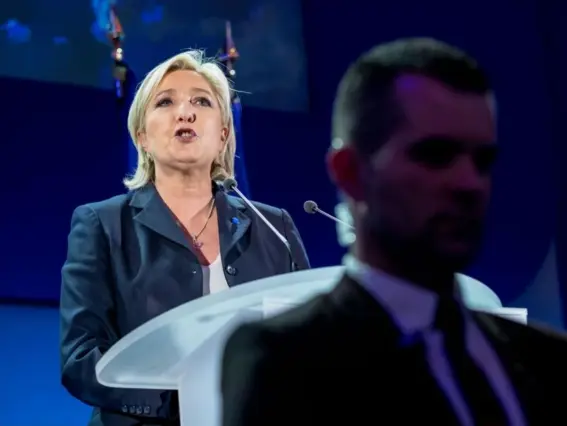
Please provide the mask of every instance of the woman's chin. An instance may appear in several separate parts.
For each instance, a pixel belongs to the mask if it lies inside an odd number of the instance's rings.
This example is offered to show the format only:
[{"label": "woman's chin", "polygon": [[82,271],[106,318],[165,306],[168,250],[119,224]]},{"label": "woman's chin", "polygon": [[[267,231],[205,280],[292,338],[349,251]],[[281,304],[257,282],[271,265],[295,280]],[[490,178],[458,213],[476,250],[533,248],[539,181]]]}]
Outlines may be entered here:
[{"label": "woman's chin", "polygon": [[184,172],[188,171],[192,169],[201,169],[205,170],[210,168],[210,161],[206,161],[202,156],[192,155],[178,155],[172,160],[171,164],[172,168],[174,168]]}]

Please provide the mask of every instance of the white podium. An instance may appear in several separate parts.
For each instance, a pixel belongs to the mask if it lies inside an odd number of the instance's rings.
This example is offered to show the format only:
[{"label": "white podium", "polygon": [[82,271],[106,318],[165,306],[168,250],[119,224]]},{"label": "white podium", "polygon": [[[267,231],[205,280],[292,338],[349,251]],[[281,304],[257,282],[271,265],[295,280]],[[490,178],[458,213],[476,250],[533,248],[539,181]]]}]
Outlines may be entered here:
[{"label": "white podium", "polygon": [[[105,386],[121,388],[178,390],[181,421],[182,426],[220,426],[220,362],[225,341],[232,330],[242,322],[256,320],[275,314],[302,302],[318,294],[331,290],[342,276],[344,268],[340,266],[301,271],[255,281],[192,301],[163,314],[132,331],[113,346],[96,365],[96,375],[99,382]],[[458,276],[459,282],[465,302],[470,308],[496,312],[502,309],[499,298],[484,284],[465,276]]]}]

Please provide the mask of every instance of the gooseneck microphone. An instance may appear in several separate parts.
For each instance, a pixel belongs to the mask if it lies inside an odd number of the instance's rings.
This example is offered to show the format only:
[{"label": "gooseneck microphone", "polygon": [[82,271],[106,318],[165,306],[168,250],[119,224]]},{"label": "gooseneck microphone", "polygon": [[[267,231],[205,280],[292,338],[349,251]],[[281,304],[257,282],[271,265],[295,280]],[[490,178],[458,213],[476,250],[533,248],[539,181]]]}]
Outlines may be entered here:
[{"label": "gooseneck microphone", "polygon": [[319,208],[316,202],[312,201],[313,200],[309,200],[304,202],[304,211],[310,214],[314,214],[318,213],[332,220],[353,230],[355,229],[353,226],[320,209]]},{"label": "gooseneck microphone", "polygon": [[298,266],[294,260],[294,258],[289,241],[278,231],[256,207],[238,188],[237,181],[232,178],[228,178],[223,181],[222,186],[226,192],[235,192],[242,200],[262,221],[276,236],[285,246],[290,255],[292,271],[298,270]]}]

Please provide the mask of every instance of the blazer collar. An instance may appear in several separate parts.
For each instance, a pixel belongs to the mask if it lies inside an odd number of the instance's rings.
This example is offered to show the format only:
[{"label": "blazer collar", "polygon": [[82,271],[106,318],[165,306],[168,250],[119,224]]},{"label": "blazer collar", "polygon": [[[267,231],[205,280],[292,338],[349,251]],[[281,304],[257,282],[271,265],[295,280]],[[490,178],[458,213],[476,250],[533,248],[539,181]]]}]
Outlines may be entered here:
[{"label": "blazer collar", "polygon": [[[175,219],[170,210],[160,196],[154,185],[150,183],[142,188],[134,191],[129,206],[139,210],[134,219],[164,237],[192,251],[194,249],[183,232],[176,223]],[[223,259],[246,233],[251,223],[250,213],[242,200],[227,194],[219,183],[212,182],[217,211],[221,251]]]}]

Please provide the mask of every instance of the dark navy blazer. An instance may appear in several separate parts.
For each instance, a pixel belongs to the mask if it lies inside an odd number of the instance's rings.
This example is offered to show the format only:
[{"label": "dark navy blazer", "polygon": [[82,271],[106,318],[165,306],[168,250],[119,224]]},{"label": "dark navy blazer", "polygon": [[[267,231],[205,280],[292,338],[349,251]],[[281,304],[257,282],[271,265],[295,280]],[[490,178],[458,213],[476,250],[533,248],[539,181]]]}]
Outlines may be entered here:
[{"label": "dark navy blazer", "polygon": [[[62,269],[62,283],[60,309],[62,383],[73,396],[95,408],[90,426],[117,426],[178,423],[177,395],[171,392],[106,388],[98,383],[95,376],[95,365],[104,353],[123,336],[147,321],[177,306],[203,296],[202,271],[192,247],[153,185],[100,202],[80,206],[73,213],[68,243],[67,259]],[[292,259],[284,245],[241,199],[227,195],[219,186],[214,185],[219,227],[221,255],[227,282],[230,287],[257,279],[291,272]],[[309,269],[309,261],[297,230],[290,216],[285,210],[258,203],[253,203],[289,241],[297,269]]]}]

